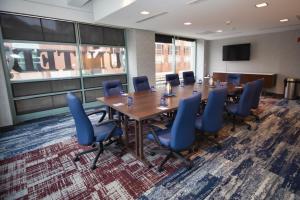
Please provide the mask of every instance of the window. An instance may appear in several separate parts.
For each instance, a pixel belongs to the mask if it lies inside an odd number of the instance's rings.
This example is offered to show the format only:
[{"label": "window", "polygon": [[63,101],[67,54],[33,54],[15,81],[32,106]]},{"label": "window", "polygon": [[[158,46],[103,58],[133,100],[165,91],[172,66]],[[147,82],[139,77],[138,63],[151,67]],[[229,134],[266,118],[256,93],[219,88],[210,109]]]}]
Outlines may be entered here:
[{"label": "window", "polygon": [[79,66],[77,60],[76,49],[76,45],[62,45],[50,44],[32,43],[10,42],[4,42],[5,55],[7,64],[10,74],[10,79],[14,81],[45,79],[68,77],[75,77],[79,76]]},{"label": "window", "polygon": [[[122,81],[124,90],[127,90],[126,58],[124,30],[115,28],[98,26],[65,21],[9,14],[0,14],[0,24],[3,41],[2,45],[4,52],[6,64],[5,75],[10,79],[8,88],[11,90],[11,97],[16,121],[22,121],[38,117],[41,115],[64,112],[62,108],[67,106],[65,95],[68,92],[73,92],[82,102],[86,106],[94,106],[97,97],[103,96],[103,89],[102,82],[106,80],[111,80],[118,79]],[[75,36],[77,32],[79,37]]]},{"label": "window", "polygon": [[180,38],[176,39],[172,36],[156,34],[155,39],[155,52],[156,52],[155,56],[156,72],[156,84],[161,85],[165,83],[165,78],[166,74],[173,73],[178,73],[181,80],[182,78],[182,72],[187,71],[195,71],[195,41],[192,39],[184,38]]},{"label": "window", "polygon": [[176,73],[178,73],[180,77],[182,76],[182,72],[187,71],[193,71],[195,67],[195,42],[193,41],[179,40],[175,40],[175,45],[179,50],[177,55],[177,51],[176,53]]},{"label": "window", "polygon": [[86,45],[82,45],[81,48],[81,52],[83,64],[83,68],[82,71],[83,75],[108,74],[123,73],[127,72],[126,71],[126,63],[125,48],[121,47],[106,47]]},{"label": "window", "polygon": [[173,45],[168,43],[155,43],[156,49],[155,61],[156,65],[156,80],[157,84],[163,84],[165,81],[165,75],[173,72],[172,55],[169,54],[172,52]]}]

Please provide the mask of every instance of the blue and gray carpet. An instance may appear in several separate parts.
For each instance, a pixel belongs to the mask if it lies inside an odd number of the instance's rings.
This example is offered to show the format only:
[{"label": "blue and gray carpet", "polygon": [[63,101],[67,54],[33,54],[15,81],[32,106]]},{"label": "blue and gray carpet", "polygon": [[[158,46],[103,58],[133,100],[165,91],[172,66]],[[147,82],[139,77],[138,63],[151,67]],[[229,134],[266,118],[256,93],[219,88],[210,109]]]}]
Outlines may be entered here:
[{"label": "blue and gray carpet", "polygon": [[145,192],[140,198],[144,200],[149,199],[300,199],[300,102],[283,100],[261,114],[262,121],[253,131],[249,131],[242,129],[233,134],[224,141],[222,150],[213,147],[206,149],[204,153],[196,158],[192,170],[181,169],[172,175],[166,178],[154,187]]},{"label": "blue and gray carpet", "polygon": [[[149,189],[144,187],[145,194],[140,194],[140,199],[300,199],[300,103],[296,101],[291,101],[268,99],[264,98],[261,103],[261,107],[263,111],[260,115],[261,119],[261,123],[257,124],[252,122],[253,130],[249,131],[244,127],[238,127],[235,132],[230,132],[230,123],[227,122],[221,134],[227,135],[222,142],[223,148],[220,150],[212,146],[203,147],[194,157],[194,167],[190,170],[181,168],[158,183]],[[5,161],[5,160],[35,149],[43,149],[50,145],[69,140],[74,137],[75,131],[73,119],[68,115],[62,115],[62,116],[43,119],[24,124],[17,126],[15,130],[0,134],[0,160]],[[96,121],[99,117],[94,115],[91,120]]]}]

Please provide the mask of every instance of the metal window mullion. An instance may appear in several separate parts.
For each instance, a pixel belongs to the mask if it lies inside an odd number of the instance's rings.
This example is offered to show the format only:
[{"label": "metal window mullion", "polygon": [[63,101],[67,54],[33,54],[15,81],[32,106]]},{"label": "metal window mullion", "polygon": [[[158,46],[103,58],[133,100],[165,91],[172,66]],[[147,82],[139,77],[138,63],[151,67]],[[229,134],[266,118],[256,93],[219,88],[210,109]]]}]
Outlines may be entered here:
[{"label": "metal window mullion", "polygon": [[85,90],[83,76],[82,72],[83,68],[83,62],[81,54],[80,45],[81,41],[80,43],[80,36],[79,23],[75,23],[75,30],[76,46],[77,56],[77,60],[79,67],[80,78],[81,86],[81,91],[83,104],[87,103],[86,102],[85,94]]}]

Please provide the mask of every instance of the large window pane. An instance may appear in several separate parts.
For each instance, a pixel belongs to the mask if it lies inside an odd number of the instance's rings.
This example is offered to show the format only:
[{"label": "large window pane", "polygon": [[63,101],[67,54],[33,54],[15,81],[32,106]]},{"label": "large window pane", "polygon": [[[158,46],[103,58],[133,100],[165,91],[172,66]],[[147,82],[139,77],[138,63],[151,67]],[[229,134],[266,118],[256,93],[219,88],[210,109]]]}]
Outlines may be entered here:
[{"label": "large window pane", "polygon": [[160,85],[165,83],[165,75],[171,73],[173,73],[174,69],[173,68],[173,58],[172,60],[173,54],[173,47],[172,43],[155,43],[155,57],[156,77],[156,84]]},{"label": "large window pane", "polygon": [[75,45],[67,45],[47,44],[29,43],[9,42],[5,42],[4,45],[7,65],[9,69],[10,75],[10,79],[14,81],[28,80],[43,79],[62,78],[67,77],[75,77],[80,75],[79,71],[79,67],[77,62],[76,47]]},{"label": "large window pane", "polygon": [[178,73],[181,78],[182,76],[182,72],[187,71],[194,71],[195,67],[195,42],[188,41],[182,40],[175,40],[176,56],[176,73]]},{"label": "large window pane", "polygon": [[109,74],[121,73],[125,73],[126,71],[126,61],[125,48],[121,47],[108,47],[98,46],[82,45],[81,48],[81,52],[83,63],[83,69],[82,71],[83,75]]}]

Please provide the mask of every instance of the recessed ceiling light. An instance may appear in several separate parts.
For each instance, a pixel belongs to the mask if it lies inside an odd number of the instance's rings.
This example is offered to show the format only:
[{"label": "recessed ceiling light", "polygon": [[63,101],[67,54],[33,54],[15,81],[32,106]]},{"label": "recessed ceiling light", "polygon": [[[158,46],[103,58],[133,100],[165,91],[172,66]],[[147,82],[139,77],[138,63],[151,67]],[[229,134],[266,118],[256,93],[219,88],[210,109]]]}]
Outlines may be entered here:
[{"label": "recessed ceiling light", "polygon": [[193,24],[190,22],[185,22],[184,25],[188,25],[186,26]]},{"label": "recessed ceiling light", "polygon": [[223,32],[223,30],[218,30],[215,32],[219,33]]},{"label": "recessed ceiling light", "polygon": [[268,3],[264,2],[262,3],[261,3],[254,5],[258,8],[260,8],[268,6]]},{"label": "recessed ceiling light", "polygon": [[142,11],[141,10],[140,14],[145,15],[147,15],[151,13],[148,11],[144,11],[146,10]]},{"label": "recessed ceiling light", "polygon": [[228,20],[224,23],[227,25],[229,25],[233,22],[232,21]]},{"label": "recessed ceiling light", "polygon": [[285,19],[281,19],[280,22],[288,22],[289,21],[286,17]]}]

